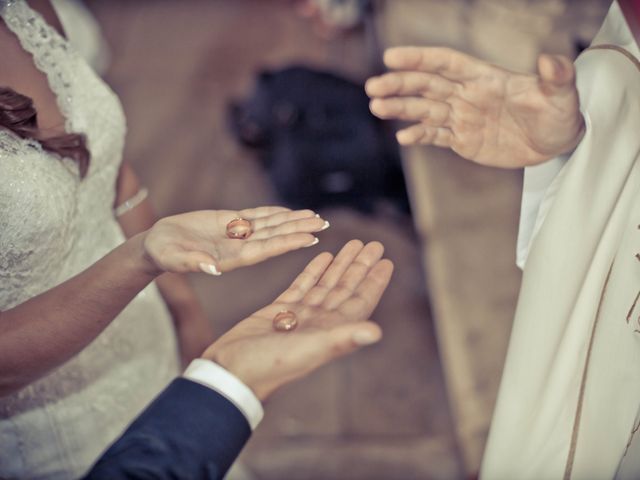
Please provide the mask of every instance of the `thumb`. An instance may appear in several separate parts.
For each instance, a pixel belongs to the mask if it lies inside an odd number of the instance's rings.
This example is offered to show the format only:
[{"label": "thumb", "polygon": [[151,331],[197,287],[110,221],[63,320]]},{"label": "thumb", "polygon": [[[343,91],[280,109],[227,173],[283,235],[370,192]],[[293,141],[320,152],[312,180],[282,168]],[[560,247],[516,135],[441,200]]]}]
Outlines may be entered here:
[{"label": "thumb", "polygon": [[570,59],[561,55],[557,55],[541,54],[538,59],[538,70],[540,77],[541,87],[546,94],[551,95],[561,95],[573,92],[575,89],[575,67]]},{"label": "thumb", "polygon": [[219,276],[222,274],[217,261],[210,255],[206,253],[197,251],[193,251],[176,255],[174,259],[169,259],[166,263],[175,268],[169,268],[166,270],[177,272],[197,272],[199,271],[210,275]]},{"label": "thumb", "polygon": [[329,333],[330,353],[331,359],[345,355],[354,351],[362,347],[376,343],[382,338],[382,331],[379,325],[370,321],[362,322],[349,323],[341,325],[332,329]]}]

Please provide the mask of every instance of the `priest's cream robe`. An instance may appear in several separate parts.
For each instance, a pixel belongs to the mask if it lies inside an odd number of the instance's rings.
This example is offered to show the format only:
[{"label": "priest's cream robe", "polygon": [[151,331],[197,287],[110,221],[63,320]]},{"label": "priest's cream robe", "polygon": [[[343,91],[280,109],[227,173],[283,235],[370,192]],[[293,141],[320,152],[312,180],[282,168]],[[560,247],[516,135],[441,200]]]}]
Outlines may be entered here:
[{"label": "priest's cream robe", "polygon": [[639,478],[638,459],[627,456],[640,454],[638,425],[640,408],[640,301],[633,307],[640,290],[640,198],[640,66],[636,62],[640,52],[615,2],[592,45],[614,44],[614,48],[586,50],[576,61],[578,90],[587,128],[583,140],[568,159],[552,161],[545,168],[558,170],[543,194],[532,233],[518,306],[496,408],[481,472],[482,479],[586,479]]}]

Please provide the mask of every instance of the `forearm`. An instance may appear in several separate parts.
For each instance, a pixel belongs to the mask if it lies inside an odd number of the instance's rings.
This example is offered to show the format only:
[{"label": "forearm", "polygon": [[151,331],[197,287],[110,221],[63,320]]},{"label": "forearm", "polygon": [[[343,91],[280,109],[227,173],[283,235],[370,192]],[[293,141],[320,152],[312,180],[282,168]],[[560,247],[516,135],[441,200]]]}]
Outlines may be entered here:
[{"label": "forearm", "polygon": [[154,267],[145,259],[142,234],[129,240],[114,250],[83,272],[63,283],[15,307],[0,314],[0,395],[8,394],[23,387],[69,359],[84,348],[105,329],[118,314],[157,274]]}]

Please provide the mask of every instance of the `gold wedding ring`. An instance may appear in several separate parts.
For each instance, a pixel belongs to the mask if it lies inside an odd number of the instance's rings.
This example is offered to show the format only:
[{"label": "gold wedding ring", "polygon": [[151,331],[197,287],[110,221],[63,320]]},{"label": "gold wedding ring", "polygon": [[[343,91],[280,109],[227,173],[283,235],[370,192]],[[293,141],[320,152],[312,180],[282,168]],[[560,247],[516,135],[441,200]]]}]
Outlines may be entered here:
[{"label": "gold wedding ring", "polygon": [[276,315],[273,320],[273,327],[275,331],[282,332],[288,332],[294,330],[298,326],[298,322],[297,317],[295,313],[287,310],[283,310]]},{"label": "gold wedding ring", "polygon": [[226,233],[228,238],[235,239],[245,239],[249,237],[253,232],[252,226],[250,221],[243,218],[237,217],[232,220],[227,224],[226,229]]}]

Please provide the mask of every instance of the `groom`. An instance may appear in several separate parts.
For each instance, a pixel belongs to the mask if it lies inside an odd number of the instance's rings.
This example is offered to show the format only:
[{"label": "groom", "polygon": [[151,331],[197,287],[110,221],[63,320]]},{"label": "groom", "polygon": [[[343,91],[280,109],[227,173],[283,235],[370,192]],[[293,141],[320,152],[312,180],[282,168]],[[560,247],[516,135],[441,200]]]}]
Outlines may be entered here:
[{"label": "groom", "polygon": [[[209,347],[200,358],[193,361],[181,377],[173,381],[102,456],[87,475],[84,480],[142,479],[219,479],[223,477],[264,415],[261,402],[278,388],[309,373],[334,359],[380,340],[382,335],[379,327],[368,320],[389,282],[394,267],[390,261],[382,259],[383,247],[378,241],[363,245],[358,239],[347,243],[335,259],[330,253],[323,253],[313,259],[290,287],[273,303],[239,323]],[[285,313],[290,321],[284,330],[275,320]]]}]

